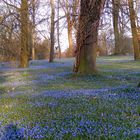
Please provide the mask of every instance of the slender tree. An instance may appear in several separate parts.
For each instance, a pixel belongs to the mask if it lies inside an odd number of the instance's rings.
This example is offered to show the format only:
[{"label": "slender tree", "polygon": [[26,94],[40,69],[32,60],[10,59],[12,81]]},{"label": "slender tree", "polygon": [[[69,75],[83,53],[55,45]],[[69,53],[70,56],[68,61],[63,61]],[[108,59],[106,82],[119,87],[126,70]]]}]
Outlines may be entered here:
[{"label": "slender tree", "polygon": [[54,43],[55,37],[54,39],[55,25],[55,20],[54,22],[55,16],[55,11],[54,0],[50,0],[51,6],[51,29],[50,38],[51,42],[50,55],[49,62],[53,62],[54,60]]},{"label": "slender tree", "polygon": [[73,48],[74,50],[73,41],[73,29],[76,28],[76,22],[77,18],[76,20],[78,10],[79,2],[79,0],[70,0],[72,1],[66,0],[61,0],[60,3],[61,1],[61,5],[66,16],[67,25],[68,39],[68,46],[69,44],[68,49],[67,56],[70,57],[74,56],[73,55]]},{"label": "slender tree", "polygon": [[72,56],[73,46],[72,34],[72,30],[73,24],[71,20],[70,10],[69,5],[67,0],[66,1],[66,15],[67,21],[68,27],[67,25],[68,31],[68,39],[69,45],[68,52],[68,56],[71,57]]},{"label": "slender tree", "polygon": [[31,34],[31,40],[32,44],[31,48],[32,60],[35,60],[35,26],[36,18],[35,20],[36,8],[36,2],[37,4],[36,0],[32,0],[31,2],[32,8],[32,13],[31,17],[32,19],[31,28],[31,32],[32,36]]},{"label": "slender tree", "polygon": [[59,56],[57,57],[61,58],[61,53],[60,40],[60,24],[59,17],[60,13],[59,15],[60,11],[59,9],[60,5],[60,0],[58,0],[57,3],[57,43],[59,52]]}]

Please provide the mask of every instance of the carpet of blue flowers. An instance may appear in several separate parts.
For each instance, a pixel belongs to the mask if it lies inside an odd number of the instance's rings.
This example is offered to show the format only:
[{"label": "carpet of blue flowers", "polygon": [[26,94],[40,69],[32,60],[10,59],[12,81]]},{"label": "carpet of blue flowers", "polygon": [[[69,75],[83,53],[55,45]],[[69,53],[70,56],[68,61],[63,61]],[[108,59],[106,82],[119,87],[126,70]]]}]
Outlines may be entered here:
[{"label": "carpet of blue flowers", "polygon": [[13,67],[7,63],[1,63],[0,66],[0,140],[36,140],[40,139],[45,140],[140,140],[140,88],[136,87],[140,79],[140,62],[134,62],[130,56],[118,56],[120,57],[113,56],[108,57],[102,57],[97,59],[97,63],[99,70],[98,74],[94,75],[84,75],[74,74],[72,71],[73,59],[68,59],[56,60],[56,62],[49,64],[46,60],[30,62],[30,67],[25,69],[19,69]]}]

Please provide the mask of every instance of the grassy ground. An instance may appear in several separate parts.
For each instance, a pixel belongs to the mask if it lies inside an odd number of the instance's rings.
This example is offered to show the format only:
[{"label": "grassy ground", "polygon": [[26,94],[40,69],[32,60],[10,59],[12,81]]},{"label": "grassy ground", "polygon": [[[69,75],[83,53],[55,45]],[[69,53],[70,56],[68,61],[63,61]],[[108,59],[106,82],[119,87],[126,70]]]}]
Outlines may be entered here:
[{"label": "grassy ground", "polygon": [[97,63],[99,70],[98,75],[77,75],[72,72],[73,59],[68,59],[58,60],[54,63],[50,64],[46,61],[35,61],[31,62],[30,67],[26,69],[17,69],[8,67],[3,64],[0,67],[0,139],[5,140],[39,139],[46,140],[60,139],[69,140],[110,140],[140,140],[140,89],[137,88],[137,85],[140,80],[140,62],[136,62],[132,60],[132,57],[120,56],[118,57],[112,56],[102,57],[98,58]]}]

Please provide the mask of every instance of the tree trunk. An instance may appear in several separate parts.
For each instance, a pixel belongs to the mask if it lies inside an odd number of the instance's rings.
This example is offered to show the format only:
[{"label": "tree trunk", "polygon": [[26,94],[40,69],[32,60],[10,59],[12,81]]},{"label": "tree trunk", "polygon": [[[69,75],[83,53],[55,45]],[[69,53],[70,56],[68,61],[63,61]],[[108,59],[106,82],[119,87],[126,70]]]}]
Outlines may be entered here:
[{"label": "tree trunk", "polygon": [[114,30],[115,44],[115,54],[117,55],[121,53],[120,44],[120,39],[119,26],[118,28],[119,22],[119,12],[120,4],[120,0],[112,0],[113,10],[113,24]]},{"label": "tree trunk", "polygon": [[73,25],[70,13],[71,8],[70,10],[69,6],[68,1],[66,1],[66,15],[67,21],[68,35],[68,41],[69,45],[68,52],[68,57],[72,57],[73,46],[72,33],[72,29]]},{"label": "tree trunk", "polygon": [[68,30],[68,40],[69,44],[68,53],[68,57],[72,57],[73,55],[73,46],[72,33],[72,25],[70,17],[70,15],[67,16]]},{"label": "tree trunk", "polygon": [[58,29],[60,29],[59,25],[60,25],[59,19],[59,15],[60,9],[59,11],[60,0],[58,0],[57,3],[57,9],[58,7],[57,12],[57,21],[58,19],[57,26],[57,41],[59,52],[58,56],[60,60],[61,56],[61,52],[60,41],[60,30]]},{"label": "tree trunk", "polygon": [[76,53],[76,63],[74,69],[75,72],[84,73],[95,73],[97,72],[96,63],[96,51],[97,47],[98,31],[99,24],[101,13],[101,12],[103,9],[105,0],[95,0],[91,2],[90,0],[81,0],[81,7],[79,23],[79,27],[77,37],[77,49],[75,53]]},{"label": "tree trunk", "polygon": [[32,0],[32,60],[35,60],[35,17],[36,5],[36,1],[34,0]]},{"label": "tree trunk", "polygon": [[32,60],[32,55],[33,41],[33,29],[32,22],[30,22],[28,29],[28,42],[29,50],[28,48],[29,56],[29,60]]},{"label": "tree trunk", "polygon": [[21,14],[20,12],[21,16],[21,48],[20,59],[20,63],[19,67],[26,68],[24,67],[28,67],[28,61],[29,53],[28,49],[29,51],[28,38],[28,20],[29,22],[28,15],[28,1],[26,0],[21,0]]},{"label": "tree trunk", "polygon": [[53,62],[54,60],[54,39],[55,25],[55,20],[54,22],[55,17],[55,13],[54,0],[51,0],[51,32],[50,36],[51,42],[50,55],[49,62]]},{"label": "tree trunk", "polygon": [[136,18],[133,2],[133,0],[128,0],[129,7],[130,17],[131,27],[133,40],[134,54],[134,59],[136,60],[140,60],[140,48],[139,44],[137,31],[136,22]]}]

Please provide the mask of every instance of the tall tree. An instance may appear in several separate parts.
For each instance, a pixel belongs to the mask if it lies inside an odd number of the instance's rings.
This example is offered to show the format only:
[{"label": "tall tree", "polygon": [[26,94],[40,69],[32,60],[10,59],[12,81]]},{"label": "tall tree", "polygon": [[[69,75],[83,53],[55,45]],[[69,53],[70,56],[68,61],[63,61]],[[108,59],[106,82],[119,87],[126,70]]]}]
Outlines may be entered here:
[{"label": "tall tree", "polygon": [[70,0],[72,1],[66,0],[61,0],[60,3],[61,1],[61,5],[66,16],[68,35],[68,43],[69,47],[68,48],[68,52],[67,56],[70,57],[74,56],[73,55],[73,48],[74,50],[73,45],[73,28],[77,27],[76,26],[76,20],[77,20],[76,18],[78,10],[79,2],[79,0]]},{"label": "tall tree", "polygon": [[133,41],[134,53],[134,59],[136,60],[140,60],[140,48],[139,43],[137,30],[136,21],[136,16],[134,8],[134,1],[132,0],[128,0],[129,9],[130,17],[131,26],[132,34]]},{"label": "tall tree", "polygon": [[49,62],[53,62],[54,60],[54,43],[55,37],[54,39],[55,25],[55,20],[54,22],[55,16],[55,9],[54,0],[50,0],[51,6],[51,29],[50,38],[51,42],[50,55]]},{"label": "tall tree", "polygon": [[28,0],[21,0],[20,16],[21,17],[20,22],[21,20],[21,28],[20,26],[21,30],[21,36],[20,34],[21,40],[21,46],[20,61],[20,66],[18,67],[26,68],[24,67],[28,67],[29,59],[28,60],[29,54],[29,44],[28,39],[29,35],[28,37],[29,33],[28,35],[29,24],[29,20],[28,5]]},{"label": "tall tree", "polygon": [[67,13],[66,15],[68,27],[68,41],[69,43],[68,54],[70,58],[72,56],[73,46],[72,34],[72,30],[73,24],[71,20],[71,17],[68,4],[68,1],[66,1],[66,5]]},{"label": "tall tree", "polygon": [[86,73],[93,73],[97,72],[96,63],[96,54],[98,35],[98,30],[101,13],[104,7],[105,0],[81,0],[81,4],[80,5],[81,9],[80,10],[79,27],[77,37],[77,49],[75,53],[76,53],[76,63],[74,69],[75,72]]},{"label": "tall tree", "polygon": [[61,53],[60,40],[60,22],[59,18],[60,12],[60,0],[57,0],[57,43],[58,47],[57,47],[59,51],[59,56],[57,57],[61,58]]},{"label": "tall tree", "polygon": [[120,44],[120,40],[119,25],[119,14],[120,4],[120,0],[112,0],[113,11],[112,15],[113,13],[113,26],[114,30],[115,42],[115,53],[116,55],[121,53]]},{"label": "tall tree", "polygon": [[32,17],[31,28],[31,33],[30,31],[31,35],[31,45],[32,43],[31,50],[32,60],[35,60],[35,26],[36,18],[35,20],[36,9],[36,5],[37,1],[36,0],[32,0],[31,3],[32,12],[31,19]]}]

